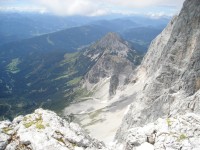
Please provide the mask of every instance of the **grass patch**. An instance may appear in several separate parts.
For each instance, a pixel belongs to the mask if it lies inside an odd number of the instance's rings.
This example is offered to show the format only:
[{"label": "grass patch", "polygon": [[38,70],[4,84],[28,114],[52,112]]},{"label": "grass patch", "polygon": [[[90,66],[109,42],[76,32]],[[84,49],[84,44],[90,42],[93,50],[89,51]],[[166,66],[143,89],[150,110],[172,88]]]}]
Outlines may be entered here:
[{"label": "grass patch", "polygon": [[[24,123],[24,126],[27,128],[31,127],[32,125],[36,125],[34,126],[38,129],[45,129],[45,125],[44,127],[42,117],[40,114],[38,119],[37,117],[34,121],[32,121]],[[25,118],[24,121],[27,121],[28,119],[29,118]]]},{"label": "grass patch", "polygon": [[23,119],[23,121],[27,121],[28,119],[28,117],[26,115]]},{"label": "grass patch", "polygon": [[42,115],[40,113],[39,118],[36,119],[36,128],[39,129],[45,129],[45,126],[41,123],[43,123]]},{"label": "grass patch", "polygon": [[36,123],[36,128],[39,129],[45,129],[45,127],[41,122],[37,122],[39,123]]},{"label": "grass patch", "polygon": [[170,126],[172,125],[172,123],[170,119],[171,118],[167,118],[166,122],[167,120],[167,125]]},{"label": "grass patch", "polygon": [[186,139],[188,137],[184,134],[181,134],[178,139],[178,143],[179,142]]},{"label": "grass patch", "polygon": [[42,122],[43,118],[42,120],[42,117],[40,113],[39,118],[36,118],[36,122]]},{"label": "grass patch", "polygon": [[12,130],[13,129],[9,127],[5,127],[1,130],[3,130],[3,133],[8,134],[8,132]]},{"label": "grass patch", "polygon": [[12,59],[11,64],[10,62],[7,66],[7,71],[14,74],[18,73],[20,70],[18,67],[18,66],[21,62],[19,58],[14,58],[16,59]]},{"label": "grass patch", "polygon": [[66,64],[71,62],[75,62],[79,55],[79,52],[74,52],[76,53],[67,53],[64,55],[64,59],[61,63],[60,65],[62,66]]},{"label": "grass patch", "polygon": [[64,140],[62,138],[59,138],[56,140],[62,143],[65,144]]},{"label": "grass patch", "polygon": [[57,81],[57,80],[69,78],[71,76],[77,73],[77,71],[71,71],[71,73],[68,73],[61,76],[53,80],[53,81]]},{"label": "grass patch", "polygon": [[28,128],[35,124],[35,122],[33,121],[29,121],[31,122],[24,123],[25,128]]},{"label": "grass patch", "polygon": [[74,79],[69,81],[68,84],[72,86],[75,85],[76,85],[81,81],[82,77],[76,77],[78,78],[74,78]]}]

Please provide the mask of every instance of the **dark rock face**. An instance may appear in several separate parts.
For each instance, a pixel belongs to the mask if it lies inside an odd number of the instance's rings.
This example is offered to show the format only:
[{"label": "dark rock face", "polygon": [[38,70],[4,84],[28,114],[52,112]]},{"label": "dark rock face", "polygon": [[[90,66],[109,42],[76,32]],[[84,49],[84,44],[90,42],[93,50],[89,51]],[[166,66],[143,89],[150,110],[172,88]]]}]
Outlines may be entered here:
[{"label": "dark rock face", "polygon": [[88,85],[94,85],[100,82],[101,82],[101,80],[106,78],[110,78],[110,87],[108,93],[109,91],[110,96],[115,95],[117,89],[119,85],[124,85],[127,80],[133,72],[136,67],[140,62],[142,57],[139,53],[132,49],[129,43],[121,39],[117,34],[113,33],[108,33],[108,34],[96,43],[86,49],[85,54],[85,55],[89,57],[95,62],[94,65],[88,73],[86,74],[85,79],[86,86],[89,91],[90,89]]},{"label": "dark rock face", "polygon": [[[200,113],[199,105],[200,103],[200,90],[199,92],[200,84],[200,36],[200,0],[186,0],[180,13],[178,16],[174,17],[167,27],[152,43],[137,73],[138,83],[141,83],[142,90],[135,92],[136,95],[128,113],[125,117],[117,135],[117,139],[123,139],[124,131],[132,127],[148,123],[154,121],[160,117],[167,116],[172,116],[176,114],[183,114],[187,112],[194,112],[198,114]],[[140,77],[144,75],[144,79]]]},{"label": "dark rock face", "polygon": [[110,95],[111,96],[116,94],[116,91],[119,84],[119,80],[117,75],[113,75],[110,80],[109,96]]}]

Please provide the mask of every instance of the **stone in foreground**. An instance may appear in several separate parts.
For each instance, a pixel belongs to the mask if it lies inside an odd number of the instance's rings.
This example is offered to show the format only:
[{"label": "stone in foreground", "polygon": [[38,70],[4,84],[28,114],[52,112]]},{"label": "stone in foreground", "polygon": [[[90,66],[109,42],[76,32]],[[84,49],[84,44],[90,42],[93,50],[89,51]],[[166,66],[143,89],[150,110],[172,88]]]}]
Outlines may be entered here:
[{"label": "stone in foreground", "polygon": [[188,114],[181,116],[177,116],[170,118],[162,119],[158,119],[156,122],[145,125],[147,126],[133,128],[127,131],[126,134],[125,145],[124,149],[127,150],[200,150],[200,116],[197,115],[192,113],[188,113]]},{"label": "stone in foreground", "polygon": [[63,119],[62,119],[53,112],[41,109],[37,109],[34,113],[24,116],[20,116],[14,119],[12,122],[8,121],[4,121],[0,122],[0,150],[14,150],[18,149],[29,150],[81,150],[85,149],[87,150],[91,150],[106,149],[103,143],[93,139],[82,130],[78,125],[74,123],[70,123]]}]

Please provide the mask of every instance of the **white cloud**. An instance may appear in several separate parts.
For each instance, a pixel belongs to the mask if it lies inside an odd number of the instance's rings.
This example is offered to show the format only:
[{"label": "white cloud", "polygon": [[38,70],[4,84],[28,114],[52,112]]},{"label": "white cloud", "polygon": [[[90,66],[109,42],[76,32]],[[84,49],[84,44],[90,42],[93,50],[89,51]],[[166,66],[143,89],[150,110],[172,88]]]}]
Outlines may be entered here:
[{"label": "white cloud", "polygon": [[42,6],[47,8],[50,12],[53,12],[58,15],[86,15],[91,16],[98,15],[102,15],[107,13],[107,9],[101,7],[101,4],[97,1],[95,2],[91,0],[55,0],[34,0],[34,3],[36,3]]},{"label": "white cloud", "polygon": [[36,12],[43,13],[47,12],[46,8],[38,7],[32,6],[34,7],[25,6],[21,7],[23,6],[5,6],[7,7],[3,6],[0,6],[0,11],[9,12]]},{"label": "white cloud", "polygon": [[156,13],[152,12],[148,12],[150,13],[145,14],[151,18],[156,19],[158,19],[164,17],[171,17],[175,14],[170,13],[172,14],[167,14],[167,16],[165,12],[160,12]]},{"label": "white cloud", "polygon": [[[123,11],[126,13],[130,12],[130,10],[125,11],[124,8],[130,9],[139,8],[162,6],[165,7],[165,6],[177,8],[177,9],[181,7],[184,0],[72,0],[45,0],[34,0],[36,3],[45,7],[50,11],[55,13],[59,15],[87,15],[92,16],[97,15],[101,15],[115,11],[120,11],[122,12],[119,7],[123,7]],[[112,10],[113,8],[117,8],[119,10]],[[132,10],[131,13],[133,13]]]},{"label": "white cloud", "polygon": [[[12,9],[18,10],[22,9],[20,10],[28,10],[28,8],[30,8],[30,10],[37,10],[37,9],[41,11],[41,9],[55,14],[64,16],[69,15],[82,15],[91,16],[102,15],[111,13],[116,12],[123,14],[132,14],[141,13],[142,8],[143,9],[148,10],[148,8],[153,7],[156,9],[156,7],[171,7],[174,9],[178,9],[181,7],[184,0],[6,0],[0,0],[0,5],[2,1],[5,3],[8,2],[12,2],[26,4],[30,4],[29,7],[17,7],[14,6]],[[30,7],[31,5],[35,5],[34,9]],[[5,7],[3,5],[0,9],[1,11],[3,6],[5,10]],[[6,8],[11,10],[10,6]],[[140,12],[137,12],[138,9],[141,9]],[[158,11],[156,12],[152,12],[154,13],[158,13]],[[146,10],[145,13],[147,13]],[[152,11],[151,9],[150,12]]]},{"label": "white cloud", "polygon": [[168,6],[181,7],[184,0],[104,0],[105,2],[107,1],[115,5],[121,6],[119,5],[133,8],[139,8],[137,7],[142,8],[152,6]]}]

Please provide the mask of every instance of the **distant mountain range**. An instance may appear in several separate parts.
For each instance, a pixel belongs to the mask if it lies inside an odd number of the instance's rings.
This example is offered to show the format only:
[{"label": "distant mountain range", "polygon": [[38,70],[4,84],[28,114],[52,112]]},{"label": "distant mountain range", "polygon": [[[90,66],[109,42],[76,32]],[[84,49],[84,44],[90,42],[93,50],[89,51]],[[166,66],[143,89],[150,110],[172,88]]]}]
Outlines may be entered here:
[{"label": "distant mountain range", "polygon": [[169,21],[169,18],[152,19],[144,16],[139,16],[125,17],[119,16],[117,19],[115,15],[115,17],[91,17],[75,16],[61,17],[48,14],[16,13],[0,13],[0,45],[11,42],[29,38],[45,34],[59,31],[64,29],[86,25],[98,25],[104,28],[107,28],[109,31],[118,32],[124,31],[130,28],[136,27],[147,26],[152,26],[156,28],[161,28],[163,29]]},{"label": "distant mountain range", "polygon": [[[39,36],[32,37],[27,39],[14,41],[0,46],[0,50],[6,49],[7,50],[18,50],[22,51],[26,49],[27,50],[46,51],[48,52],[53,50],[69,52],[75,52],[79,49],[83,47],[88,45],[97,40],[107,33],[110,32],[116,32],[122,36],[125,39],[133,43],[135,47],[137,50],[145,52],[153,38],[154,38],[161,32],[163,28],[159,26],[160,27],[148,26],[142,26],[126,20],[127,24],[124,23],[123,20],[117,19],[119,20],[107,21],[106,21],[108,24],[103,25],[101,21],[93,23],[93,24],[76,27],[71,28],[51,33],[49,33]],[[126,28],[120,28],[120,24],[122,24],[123,23]]]},{"label": "distant mountain range", "polygon": [[33,37],[48,33],[54,32],[68,28],[72,27],[79,26],[90,23],[95,18],[77,16],[69,17],[61,17],[48,14],[44,14],[24,13],[2,13],[1,11],[0,16],[0,44],[3,44],[24,39]]},{"label": "distant mountain range", "polygon": [[[73,23],[68,26],[65,24],[57,29],[57,27],[64,22],[56,22],[58,18],[49,18],[49,20],[45,21],[45,16],[41,16],[40,20],[36,16],[37,27],[28,16],[20,20],[18,15],[11,16],[7,16],[7,23],[5,19],[0,23],[1,35],[2,37],[6,37],[7,33],[11,35],[10,42],[2,40],[2,43],[7,43],[0,46],[0,100],[0,117],[13,117],[19,113],[22,114],[28,113],[41,106],[47,108],[59,111],[67,105],[73,100],[82,95],[89,95],[88,91],[88,87],[82,88],[79,87],[86,75],[92,74],[92,69],[95,66],[99,66],[96,59],[100,60],[104,63],[114,64],[113,62],[106,59],[121,59],[116,48],[113,52],[108,54],[104,57],[100,57],[101,55],[95,59],[91,59],[92,55],[98,51],[102,54],[108,49],[112,49],[112,45],[123,45],[121,51],[125,49],[129,51],[124,57],[120,64],[128,64],[134,68],[139,64],[151,41],[155,37],[159,34],[168,20],[164,19],[156,20],[143,17],[143,20],[136,17],[130,18],[124,18],[108,20],[88,19],[84,21],[79,20],[79,22]],[[113,74],[112,83],[119,77],[112,73],[112,70],[118,71],[117,70],[114,65],[111,65],[111,70],[105,70],[105,76]],[[33,35],[28,32],[35,28],[40,29],[43,35],[37,36]],[[117,34],[110,34],[99,41],[100,38],[110,32],[115,32],[122,36],[126,41],[122,40]],[[109,91],[111,96],[115,93],[115,89],[117,85],[112,84]],[[101,46],[94,47],[99,44],[100,41],[104,41]],[[77,26],[74,27],[61,30],[61,29],[70,26]],[[12,26],[10,31],[6,23]],[[20,38],[14,38],[13,34],[19,36]],[[44,24],[39,24],[42,19]],[[69,19],[73,22],[73,17]],[[20,27],[16,26],[20,23],[21,23]],[[105,46],[106,41],[110,41]],[[50,22],[50,26],[46,25]]]}]

